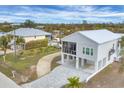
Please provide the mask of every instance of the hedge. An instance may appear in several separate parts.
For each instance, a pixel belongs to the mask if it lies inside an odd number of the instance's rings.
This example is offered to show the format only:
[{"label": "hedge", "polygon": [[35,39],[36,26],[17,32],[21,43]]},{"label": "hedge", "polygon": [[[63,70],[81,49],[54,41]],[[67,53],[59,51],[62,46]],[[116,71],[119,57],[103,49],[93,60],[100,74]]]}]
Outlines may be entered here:
[{"label": "hedge", "polygon": [[48,45],[48,40],[46,39],[42,39],[44,40],[38,40],[27,42],[25,45],[25,49],[30,49],[43,47],[47,47]]}]

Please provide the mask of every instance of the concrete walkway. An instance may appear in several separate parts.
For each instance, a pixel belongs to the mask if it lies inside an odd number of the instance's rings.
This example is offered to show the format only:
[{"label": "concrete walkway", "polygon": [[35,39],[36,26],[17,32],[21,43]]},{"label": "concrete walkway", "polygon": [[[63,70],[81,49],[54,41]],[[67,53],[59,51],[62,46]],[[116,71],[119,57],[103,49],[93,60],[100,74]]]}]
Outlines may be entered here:
[{"label": "concrete walkway", "polygon": [[52,71],[48,74],[36,80],[26,84],[22,85],[22,87],[29,88],[59,88],[68,83],[67,77],[68,78],[74,76],[76,76],[80,78],[80,82],[81,81],[87,80],[85,79],[91,75],[91,73],[83,72],[85,71],[74,69],[76,68],[71,68],[61,65],[57,67]]},{"label": "concrete walkway", "polygon": [[38,78],[50,72],[51,70],[51,63],[53,59],[54,58],[60,55],[60,52],[59,52],[45,56],[39,60],[38,64],[37,65],[37,70],[36,68],[37,72]]},{"label": "concrete walkway", "polygon": [[0,71],[0,88],[22,88],[18,85],[12,80],[2,73]]}]

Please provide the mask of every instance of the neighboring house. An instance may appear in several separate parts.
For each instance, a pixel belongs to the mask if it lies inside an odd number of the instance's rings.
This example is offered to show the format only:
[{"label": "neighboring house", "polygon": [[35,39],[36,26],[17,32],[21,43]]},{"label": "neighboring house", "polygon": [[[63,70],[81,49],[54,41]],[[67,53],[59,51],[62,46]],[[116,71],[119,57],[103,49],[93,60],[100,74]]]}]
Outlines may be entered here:
[{"label": "neighboring house", "polygon": [[42,29],[46,26],[41,25],[37,25],[39,26],[35,26],[37,27],[35,28]]},{"label": "neighboring house", "polygon": [[[30,28],[18,28],[20,29],[15,29],[17,30],[9,32],[6,34],[9,34],[13,36],[16,36],[23,37],[25,41],[25,43],[32,41],[45,39],[46,38],[49,40],[51,40],[52,34],[38,29]],[[16,49],[24,49],[25,45],[26,44],[21,44],[23,45],[16,45]],[[14,41],[13,39],[10,43],[12,51],[13,49],[14,51],[15,46],[14,45]]]},{"label": "neighboring house", "polygon": [[12,23],[11,26],[20,26],[22,24],[20,23]]},{"label": "neighboring house", "polygon": [[62,44],[61,59],[61,63],[64,64],[69,63],[69,65],[73,65],[75,68],[80,69],[86,69],[93,73],[97,72],[101,70],[108,65],[113,62],[118,60],[120,51],[120,46],[119,41],[121,37],[121,36],[110,31],[103,29],[99,30],[93,30],[81,31],[73,33],[72,34],[67,36],[62,39]]},{"label": "neighboring house", "polygon": [[0,88],[20,88],[20,86],[18,85],[13,81],[6,76],[2,73],[0,71]]},{"label": "neighboring house", "polygon": [[117,34],[123,37],[124,37],[124,33],[115,33]]},{"label": "neighboring house", "polygon": [[23,37],[24,38],[26,43],[30,41],[38,40],[45,39],[46,38],[51,39],[51,36],[52,34],[44,31],[42,30],[31,28],[21,28],[17,29],[14,31],[9,32],[8,34],[15,35],[16,36]]},{"label": "neighboring house", "polygon": [[61,38],[64,33],[62,31],[58,30],[54,30],[52,33],[52,42],[51,40],[49,44],[50,46],[54,46],[60,48],[61,48]]}]

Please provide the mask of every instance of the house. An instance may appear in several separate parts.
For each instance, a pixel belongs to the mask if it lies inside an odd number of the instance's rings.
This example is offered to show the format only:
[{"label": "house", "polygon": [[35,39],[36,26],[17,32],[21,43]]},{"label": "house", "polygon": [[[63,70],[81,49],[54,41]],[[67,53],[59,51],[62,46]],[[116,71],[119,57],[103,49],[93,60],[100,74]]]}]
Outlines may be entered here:
[{"label": "house", "polygon": [[22,24],[20,23],[11,23],[11,26],[20,26]]},{"label": "house", "polygon": [[8,34],[10,34],[14,36],[15,35],[16,36],[23,37],[24,38],[26,43],[30,41],[38,40],[45,39],[47,37],[49,39],[51,39],[51,33],[46,32],[42,30],[31,28],[21,28],[17,29],[14,31],[9,32]]},{"label": "house", "polygon": [[58,30],[54,30],[53,32],[52,30],[52,39],[49,43],[49,46],[53,46],[59,48],[61,48],[61,38],[64,33],[62,31]]},{"label": "house", "polygon": [[105,29],[100,29],[102,30],[95,30],[79,31],[71,34],[67,36],[62,39],[62,43],[61,60],[61,64],[65,64],[72,65],[77,69],[86,69],[92,73],[96,73],[98,72],[113,62],[118,60],[120,51],[120,46],[119,41],[121,37],[121,36]]},{"label": "house", "polygon": [[124,33],[115,33],[117,34],[123,37],[124,37]]},{"label": "house", "polygon": [[0,37],[5,36],[7,34],[4,32],[0,31]]},{"label": "house", "polygon": [[[26,43],[32,41],[41,40],[47,38],[49,40],[51,40],[52,34],[44,31],[42,30],[31,28],[20,28],[18,29],[17,29],[13,31],[8,32],[7,34],[14,36],[16,36],[24,38],[25,42]],[[19,45],[17,46],[16,44],[16,49],[24,49],[25,45],[26,44],[21,44],[23,45]],[[13,50],[15,49],[14,41],[13,39],[10,43],[12,51]]]}]

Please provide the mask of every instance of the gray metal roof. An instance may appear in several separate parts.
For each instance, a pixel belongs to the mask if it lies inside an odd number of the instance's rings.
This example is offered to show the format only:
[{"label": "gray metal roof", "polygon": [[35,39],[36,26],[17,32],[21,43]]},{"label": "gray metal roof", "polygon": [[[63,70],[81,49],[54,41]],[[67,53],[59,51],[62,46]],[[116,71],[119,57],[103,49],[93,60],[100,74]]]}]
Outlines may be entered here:
[{"label": "gray metal roof", "polygon": [[7,35],[6,34],[6,32],[0,32],[0,37],[3,36]]},{"label": "gray metal roof", "polygon": [[[18,36],[27,37],[34,36],[38,36],[51,35],[51,33],[46,32],[42,30],[31,28],[20,28],[15,30],[15,35]],[[10,31],[12,32],[8,32],[8,34],[14,35],[14,31]]]},{"label": "gray metal roof", "polygon": [[6,76],[0,72],[0,88],[19,88],[21,86],[19,86],[13,81]]},{"label": "gray metal roof", "polygon": [[114,40],[122,37],[118,34],[117,34],[105,29],[101,29],[99,30],[89,30],[81,31],[77,32],[84,36],[94,41],[99,44],[103,43]]}]

